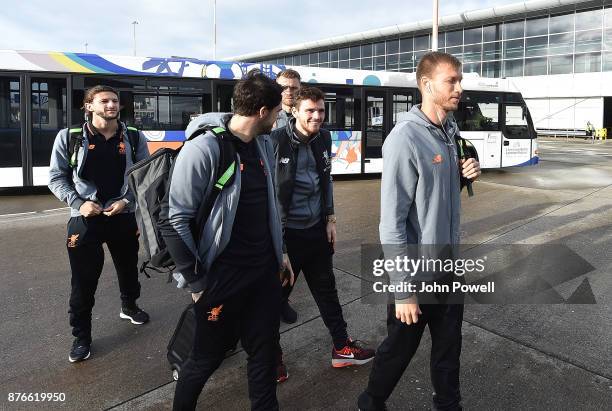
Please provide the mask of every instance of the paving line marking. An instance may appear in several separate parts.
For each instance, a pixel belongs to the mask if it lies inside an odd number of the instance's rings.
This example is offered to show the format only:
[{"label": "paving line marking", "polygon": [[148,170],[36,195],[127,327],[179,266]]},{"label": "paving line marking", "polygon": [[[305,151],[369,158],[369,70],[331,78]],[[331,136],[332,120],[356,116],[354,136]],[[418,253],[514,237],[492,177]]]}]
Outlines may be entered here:
[{"label": "paving line marking", "polygon": [[44,210],[19,213],[0,214],[0,220],[22,221],[39,218],[43,218],[48,216],[60,214],[60,212],[69,210],[71,207],[63,207],[57,208]]}]

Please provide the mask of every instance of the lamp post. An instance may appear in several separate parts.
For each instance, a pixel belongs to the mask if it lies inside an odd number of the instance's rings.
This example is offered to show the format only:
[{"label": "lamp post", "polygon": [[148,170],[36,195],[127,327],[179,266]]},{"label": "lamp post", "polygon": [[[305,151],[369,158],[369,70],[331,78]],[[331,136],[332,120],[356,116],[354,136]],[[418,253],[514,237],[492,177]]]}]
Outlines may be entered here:
[{"label": "lamp post", "polygon": [[136,56],[136,25],[138,25],[139,24],[137,20],[135,20],[131,23],[133,26],[133,55]]},{"label": "lamp post", "polygon": [[216,49],[217,39],[216,20],[216,0],[213,0],[213,31],[214,29],[213,38],[213,60],[216,60]]},{"label": "lamp post", "polygon": [[85,54],[89,53],[88,52],[88,43],[86,42],[84,43],[85,49]]},{"label": "lamp post", "polygon": [[432,20],[433,24],[432,25],[432,35],[431,50],[433,51],[437,51],[438,49],[438,30],[439,0],[433,0],[433,13]]}]

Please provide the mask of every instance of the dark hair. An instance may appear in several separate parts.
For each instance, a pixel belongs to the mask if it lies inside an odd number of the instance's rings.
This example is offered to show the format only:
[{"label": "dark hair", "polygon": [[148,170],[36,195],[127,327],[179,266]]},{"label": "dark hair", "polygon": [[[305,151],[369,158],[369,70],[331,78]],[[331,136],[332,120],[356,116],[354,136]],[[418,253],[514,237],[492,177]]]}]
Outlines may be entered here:
[{"label": "dark hair", "polygon": [[281,102],[282,87],[258,70],[252,70],[234,86],[233,95],[233,99],[234,113],[243,116],[251,116],[257,114],[262,107],[272,109],[278,106]]},{"label": "dark hair", "polygon": [[277,79],[281,77],[284,77],[290,79],[296,79],[301,81],[301,77],[299,73],[296,71],[292,69],[286,69],[282,71],[277,75]]},{"label": "dark hair", "polygon": [[83,104],[82,109],[88,112],[85,108],[85,104],[92,103],[96,95],[102,92],[109,92],[114,93],[119,98],[119,93],[113,88],[109,86],[103,85],[96,85],[86,91],[83,100]]},{"label": "dark hair", "polygon": [[445,63],[450,65],[460,72],[462,64],[456,57],[450,54],[441,52],[429,52],[423,55],[418,64],[416,73],[417,85],[420,88],[423,75],[424,76],[431,77],[436,67],[441,64]]},{"label": "dark hair", "polygon": [[325,95],[319,88],[308,86],[302,86],[296,93],[295,98],[294,107],[299,108],[300,103],[305,100],[310,100],[316,102],[320,100],[324,100]]}]

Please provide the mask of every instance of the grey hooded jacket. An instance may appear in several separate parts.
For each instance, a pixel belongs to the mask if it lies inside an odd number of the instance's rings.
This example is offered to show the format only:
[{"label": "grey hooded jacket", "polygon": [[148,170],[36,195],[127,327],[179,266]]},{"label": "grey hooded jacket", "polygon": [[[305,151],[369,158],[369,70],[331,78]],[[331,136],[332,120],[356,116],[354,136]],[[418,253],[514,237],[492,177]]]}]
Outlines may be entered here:
[{"label": "grey hooded jacket", "polygon": [[[460,179],[457,150],[454,137],[459,131],[451,115],[444,125],[448,138],[441,129],[429,121],[418,105],[414,106],[393,129],[383,144],[383,169],[381,185],[381,218],[379,228],[380,239],[387,260],[406,252],[406,246],[411,244],[428,245],[454,245],[459,243],[460,211]],[[404,273],[391,271],[389,275],[392,284],[410,280]],[[403,299],[409,296],[404,293],[395,293],[396,299]]]},{"label": "grey hooded jacket", "polygon": [[[73,169],[69,164],[68,154],[69,134],[69,128],[63,129],[56,135],[51,155],[48,187],[58,199],[68,204],[71,208],[71,218],[80,216],[79,210],[82,204],[87,201],[95,202],[106,208],[116,201],[123,198],[129,201],[122,213],[134,212],[134,196],[129,190],[127,183],[127,172],[133,165],[132,155],[126,155],[126,172],[121,192],[119,197],[108,200],[105,204],[101,204],[97,198],[97,189],[94,183],[84,179],[82,175],[83,168],[87,158],[89,143],[89,135],[87,127],[83,127],[83,143],[78,152],[77,167]],[[146,137],[139,131],[139,142],[136,152],[136,162],[141,161],[149,156]],[[127,153],[131,153],[132,151],[127,133],[127,129],[124,123],[119,122],[123,135]]]},{"label": "grey hooded jacket", "polygon": [[[199,206],[210,193],[214,184],[215,173],[219,156],[219,147],[212,133],[207,133],[185,143],[175,162],[170,186],[169,207],[169,221],[182,243],[181,248],[186,249],[193,258],[192,262],[176,268],[181,272],[174,277],[179,281],[179,287],[188,285],[192,293],[204,290],[206,286],[206,275],[212,264],[225,248],[230,240],[233,224],[239,200],[241,184],[239,167],[236,171],[234,182],[221,191],[203,228],[197,245],[191,230],[192,222],[196,218]],[[275,171],[274,164],[274,151],[268,134],[256,137],[257,149],[262,159],[267,178],[269,219],[270,231],[279,267],[282,263],[282,232],[274,185]],[[197,117],[191,121],[186,130],[186,136],[192,135],[194,131],[207,125],[221,126],[226,128],[232,113],[209,113]]]}]

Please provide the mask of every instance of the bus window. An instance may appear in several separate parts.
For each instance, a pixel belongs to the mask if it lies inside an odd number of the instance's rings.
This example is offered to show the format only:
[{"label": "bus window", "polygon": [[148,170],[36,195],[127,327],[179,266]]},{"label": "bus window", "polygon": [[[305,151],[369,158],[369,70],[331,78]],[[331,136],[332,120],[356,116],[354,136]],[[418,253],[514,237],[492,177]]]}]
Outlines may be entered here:
[{"label": "bus window", "polygon": [[34,167],[44,167],[49,165],[53,144],[56,136],[59,131],[66,127],[66,118],[67,114],[66,105],[66,80],[55,78],[32,78],[31,89],[31,108],[32,130],[32,158]]},{"label": "bus window", "polygon": [[518,105],[506,105],[505,110],[505,118],[504,133],[505,137],[511,139],[530,138],[529,129],[526,113],[524,106]]},{"label": "bus window", "polygon": [[180,96],[146,95],[136,94],[133,96],[134,118],[134,126],[142,130],[184,130],[189,122],[192,115],[202,113],[202,96]]},{"label": "bus window", "polygon": [[[0,167],[21,167],[22,163],[21,150],[21,130],[20,91],[20,83],[18,77],[0,77]],[[7,185],[4,181],[2,186],[22,185],[21,180],[17,182],[10,181]]]},{"label": "bus window", "polygon": [[460,102],[458,110],[454,114],[458,126],[461,131],[500,131],[499,116],[499,97],[497,94],[479,93],[477,94],[466,92]]},{"label": "bus window", "polygon": [[393,122],[392,127],[397,123],[397,119],[398,113],[408,112],[412,108],[413,102],[413,98],[412,94],[405,93],[401,94],[393,94]]},{"label": "bus window", "polygon": [[360,126],[356,123],[355,112],[355,102],[352,89],[336,89],[332,90],[327,88],[323,88],[325,95],[325,102],[326,116],[323,128],[330,130],[358,130]]}]

